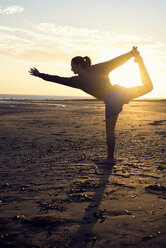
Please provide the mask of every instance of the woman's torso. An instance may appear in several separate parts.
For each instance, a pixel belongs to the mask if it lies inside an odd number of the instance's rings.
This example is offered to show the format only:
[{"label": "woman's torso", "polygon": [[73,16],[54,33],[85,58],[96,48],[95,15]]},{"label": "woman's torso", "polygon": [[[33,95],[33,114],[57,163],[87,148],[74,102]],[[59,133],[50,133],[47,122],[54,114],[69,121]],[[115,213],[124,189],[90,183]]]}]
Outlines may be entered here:
[{"label": "woman's torso", "polygon": [[80,80],[80,88],[87,93],[90,94],[96,98],[100,100],[104,100],[107,95],[112,91],[114,87],[111,85],[110,80],[108,74],[103,73],[96,67],[98,66],[92,66],[86,70],[79,76]]}]

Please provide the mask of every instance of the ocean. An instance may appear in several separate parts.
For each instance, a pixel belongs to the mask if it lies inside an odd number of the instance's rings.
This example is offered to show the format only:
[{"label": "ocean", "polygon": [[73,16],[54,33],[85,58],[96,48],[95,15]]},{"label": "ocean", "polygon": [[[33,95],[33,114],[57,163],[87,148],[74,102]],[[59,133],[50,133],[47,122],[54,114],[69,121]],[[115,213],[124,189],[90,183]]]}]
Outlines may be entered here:
[{"label": "ocean", "polygon": [[94,99],[91,97],[86,96],[88,97],[73,96],[61,96],[45,95],[25,95],[9,94],[0,94],[0,100],[6,101],[11,100],[72,100],[79,99],[77,100],[81,99],[79,100],[88,99]]}]

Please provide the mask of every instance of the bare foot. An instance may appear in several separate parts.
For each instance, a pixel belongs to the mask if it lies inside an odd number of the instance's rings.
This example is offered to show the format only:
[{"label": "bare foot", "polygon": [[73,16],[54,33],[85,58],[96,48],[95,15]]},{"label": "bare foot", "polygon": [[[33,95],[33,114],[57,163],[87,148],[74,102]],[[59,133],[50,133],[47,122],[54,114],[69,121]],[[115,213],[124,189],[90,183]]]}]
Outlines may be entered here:
[{"label": "bare foot", "polygon": [[115,159],[106,159],[102,160],[99,160],[97,163],[97,164],[102,165],[111,165],[115,164]]}]

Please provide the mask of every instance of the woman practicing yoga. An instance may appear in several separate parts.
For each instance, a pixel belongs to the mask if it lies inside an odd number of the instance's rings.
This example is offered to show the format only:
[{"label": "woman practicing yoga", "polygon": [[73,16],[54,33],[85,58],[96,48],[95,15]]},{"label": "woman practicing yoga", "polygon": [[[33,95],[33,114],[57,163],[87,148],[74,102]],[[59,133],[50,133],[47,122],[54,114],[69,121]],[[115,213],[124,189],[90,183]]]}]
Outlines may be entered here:
[{"label": "woman practicing yoga", "polygon": [[[105,105],[106,128],[107,150],[107,158],[98,162],[101,164],[110,164],[114,162],[115,136],[114,131],[117,119],[119,114],[122,110],[123,105],[127,103],[131,100],[144,95],[149,92],[152,91],[153,87],[151,80],[147,71],[144,64],[143,60],[138,51],[137,47],[133,47],[133,49],[129,52],[106,62],[101,63],[93,65],[91,65],[91,61],[89,57],[83,57],[79,56],[75,57],[71,60],[71,69],[74,73],[78,75],[73,77],[63,77],[41,73],[35,68],[31,68],[29,72],[31,75],[39,77],[45,80],[80,89],[100,100],[104,101]],[[134,87],[127,88],[116,85],[111,85],[109,77],[109,73],[116,68],[122,65],[130,59],[130,58],[135,57],[134,62],[138,63],[141,79],[143,85]]]}]

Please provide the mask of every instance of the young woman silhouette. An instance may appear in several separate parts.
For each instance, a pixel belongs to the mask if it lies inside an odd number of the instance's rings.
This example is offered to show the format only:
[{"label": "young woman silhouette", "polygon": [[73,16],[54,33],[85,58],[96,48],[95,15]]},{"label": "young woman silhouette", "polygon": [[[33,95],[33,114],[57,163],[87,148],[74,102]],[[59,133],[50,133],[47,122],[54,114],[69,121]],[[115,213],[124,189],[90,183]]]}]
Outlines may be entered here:
[{"label": "young woman silhouette", "polygon": [[[152,91],[153,87],[151,80],[144,64],[143,60],[138,51],[137,47],[133,47],[133,49],[127,53],[106,62],[101,63],[93,65],[91,65],[91,61],[89,57],[83,57],[79,56],[75,57],[71,60],[71,69],[74,73],[78,75],[73,77],[63,77],[41,73],[35,68],[31,68],[29,72],[31,75],[39,77],[45,80],[80,89],[100,100],[104,101],[105,105],[106,129],[107,151],[107,158],[98,162],[101,164],[110,164],[114,162],[115,136],[114,130],[117,120],[119,114],[122,110],[123,105],[127,103],[131,100],[146,94],[151,91]],[[122,65],[133,57],[135,58],[134,62],[138,63],[142,84],[142,86],[131,87],[129,88],[122,87],[118,85],[111,85],[109,77],[109,73],[116,68]]]}]

